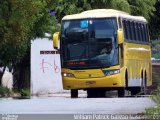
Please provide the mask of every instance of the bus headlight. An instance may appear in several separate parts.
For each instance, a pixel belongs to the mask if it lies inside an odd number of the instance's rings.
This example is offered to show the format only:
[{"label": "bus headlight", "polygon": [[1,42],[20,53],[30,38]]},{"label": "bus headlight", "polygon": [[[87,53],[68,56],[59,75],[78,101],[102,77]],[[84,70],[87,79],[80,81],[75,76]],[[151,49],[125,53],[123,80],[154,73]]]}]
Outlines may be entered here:
[{"label": "bus headlight", "polygon": [[75,77],[74,74],[70,73],[62,73],[62,76],[65,77]]},{"label": "bus headlight", "polygon": [[104,74],[108,76],[111,75],[120,73],[120,70],[118,69],[116,70],[103,70]]}]

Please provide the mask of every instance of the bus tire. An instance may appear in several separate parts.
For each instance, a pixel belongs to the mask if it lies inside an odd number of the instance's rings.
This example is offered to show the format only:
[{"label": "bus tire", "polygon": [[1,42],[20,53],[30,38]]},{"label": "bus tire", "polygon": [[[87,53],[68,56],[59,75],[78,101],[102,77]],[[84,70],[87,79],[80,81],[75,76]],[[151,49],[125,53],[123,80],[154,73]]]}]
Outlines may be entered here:
[{"label": "bus tire", "polygon": [[125,87],[121,87],[123,88],[119,88],[118,91],[118,97],[125,97]]},{"label": "bus tire", "polygon": [[140,87],[132,87],[131,90],[131,95],[134,96],[140,93]]},{"label": "bus tire", "polygon": [[125,87],[122,87],[118,89],[118,97],[125,97],[125,90],[128,86],[128,71],[126,69],[125,76]]},{"label": "bus tire", "polygon": [[97,97],[97,94],[95,90],[93,89],[88,89],[87,92],[87,98],[93,98]]},{"label": "bus tire", "polygon": [[71,98],[78,98],[78,90],[76,89],[71,89]]}]

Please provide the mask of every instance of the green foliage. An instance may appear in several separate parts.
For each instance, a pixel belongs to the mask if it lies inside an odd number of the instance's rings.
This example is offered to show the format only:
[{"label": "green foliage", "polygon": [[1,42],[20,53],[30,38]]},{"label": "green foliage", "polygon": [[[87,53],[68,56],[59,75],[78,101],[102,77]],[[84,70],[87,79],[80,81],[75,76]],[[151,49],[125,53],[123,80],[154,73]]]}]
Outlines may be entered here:
[{"label": "green foliage", "polygon": [[7,96],[11,94],[11,91],[6,87],[0,86],[0,97],[2,97]]},{"label": "green foliage", "polygon": [[147,19],[149,20],[151,15],[153,15],[153,11],[155,10],[154,4],[155,5],[156,0],[133,0],[135,1],[131,0],[128,0],[129,3],[131,8],[131,14],[136,15],[143,16]]},{"label": "green foliage", "polygon": [[122,10],[122,11],[130,13],[130,7],[128,2],[126,1],[128,0],[97,0],[99,1],[95,0],[89,0],[91,1],[91,5],[92,9],[98,9],[102,8],[105,9],[103,8],[108,9],[113,9]]},{"label": "green foliage", "polygon": [[137,0],[103,0],[58,0],[54,2],[54,9],[55,9],[57,13],[58,19],[60,21],[62,17],[68,14],[71,14],[78,13],[85,10],[92,9],[103,9],[101,8],[108,9],[115,9],[124,11],[130,13],[134,15],[139,15],[143,16],[149,20],[150,19],[150,15],[153,15],[153,11],[155,10],[154,4],[155,5],[156,0]]},{"label": "green foliage", "polygon": [[157,104],[157,106],[153,108],[146,109],[146,114],[149,120],[150,119],[155,119],[159,120],[160,118],[160,88],[159,88],[156,96],[153,96],[152,98]]},{"label": "green foliage", "polygon": [[152,46],[152,57],[157,58],[155,59],[160,59],[160,41],[159,43],[157,42],[154,43],[153,41]]},{"label": "green foliage", "polygon": [[156,59],[160,59],[160,53],[157,53],[153,54],[153,57]]},{"label": "green foliage", "polygon": [[57,15],[58,16],[56,16],[59,22],[60,22],[62,18],[66,15],[75,14],[81,12],[85,10],[91,9],[91,7],[90,2],[89,4],[87,0],[57,0],[55,1],[54,1],[53,5],[53,9],[56,11]]},{"label": "green foliage", "polygon": [[35,38],[38,37],[44,37],[45,33],[52,33],[55,31],[60,30],[60,25],[56,23],[56,18],[50,15],[49,11],[50,9],[52,0],[3,0],[1,1],[0,2],[0,56],[1,64],[4,66],[14,66],[25,56],[26,52],[30,47],[30,40]]},{"label": "green foliage", "polygon": [[155,9],[154,14],[155,15],[151,16],[149,27],[150,27],[151,34],[151,38],[153,39],[157,39],[160,38],[160,0],[157,0],[156,4],[155,5],[155,6],[156,11]]},{"label": "green foliage", "polygon": [[[55,10],[57,14],[57,18],[60,23],[61,21],[61,20],[65,15],[78,13],[86,10],[95,9],[115,9],[123,11],[129,13],[133,15],[144,16],[149,22],[150,27],[151,31],[151,38],[154,38],[160,35],[159,29],[160,27],[160,16],[158,16],[160,13],[158,12],[160,8],[160,1],[158,0],[57,0],[55,1],[54,2],[53,9]],[[158,24],[159,28],[157,26]],[[156,2],[156,6],[155,4]],[[156,25],[155,23],[156,21]]]},{"label": "green foliage", "polygon": [[158,107],[160,107],[160,88],[159,86],[158,91],[156,96],[153,96],[153,100],[157,103]]},{"label": "green foliage", "polygon": [[30,89],[26,89],[28,88],[24,89],[21,89],[20,92],[21,96],[24,97],[30,97]]},{"label": "green foliage", "polygon": [[21,41],[23,42],[19,42],[19,44],[16,44],[14,45],[10,43],[4,43],[0,45],[0,50],[1,52],[0,59],[3,65],[8,65],[12,63],[13,64],[15,64],[19,62],[25,53],[27,49],[28,46],[27,45],[26,41]]},{"label": "green foliage", "polygon": [[54,4],[53,8],[57,13],[57,18],[59,22],[60,22],[62,18],[66,15],[79,13],[86,10],[95,9],[108,9],[106,8],[111,9],[116,9],[121,10],[127,12],[131,13],[130,12],[130,7],[127,1],[125,0],[58,0],[54,2]]},{"label": "green foliage", "polygon": [[[34,37],[40,36],[40,37],[44,36],[44,32],[49,29],[48,26],[50,26],[53,19],[53,16],[52,19],[49,13],[49,9],[46,8],[48,5],[49,4],[47,0],[38,0],[34,1],[30,0],[12,0],[14,1],[7,0],[3,0],[0,5],[0,24],[1,28],[0,31],[1,35],[0,33],[1,44],[2,42],[4,43],[8,42],[14,45],[17,44],[22,41],[28,41],[26,40],[31,39]],[[52,24],[54,23],[53,21]]]}]

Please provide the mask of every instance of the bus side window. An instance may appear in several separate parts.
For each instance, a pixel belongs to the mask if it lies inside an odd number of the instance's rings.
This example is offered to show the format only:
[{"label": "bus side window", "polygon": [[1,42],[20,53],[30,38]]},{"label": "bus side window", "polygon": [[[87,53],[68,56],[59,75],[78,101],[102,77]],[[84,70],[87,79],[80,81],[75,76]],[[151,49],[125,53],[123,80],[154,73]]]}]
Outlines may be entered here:
[{"label": "bus side window", "polygon": [[132,40],[133,41],[135,41],[135,33],[134,26],[134,22],[132,20],[130,23],[131,28]]},{"label": "bus side window", "polygon": [[126,28],[127,40],[130,40],[130,32],[129,21],[125,21],[126,24]]},{"label": "bus side window", "polygon": [[146,24],[145,26],[146,30],[147,42],[149,42],[149,34],[148,25]]},{"label": "bus side window", "polygon": [[124,38],[127,39],[128,38],[127,35],[127,31],[126,22],[127,21],[123,20],[123,26],[124,34]]},{"label": "bus side window", "polygon": [[129,40],[132,41],[133,40],[132,29],[131,25],[131,21],[128,21],[129,25],[129,31],[130,35]]},{"label": "bus side window", "polygon": [[138,34],[137,27],[135,22],[133,22],[134,32],[134,40],[137,41],[138,39]]},{"label": "bus side window", "polygon": [[140,33],[140,37],[141,37],[140,41],[143,42],[143,35],[141,23],[139,23]]},{"label": "bus side window", "polygon": [[142,30],[141,23],[139,23],[140,36],[140,42],[143,42],[143,36],[142,33],[143,35]]},{"label": "bus side window", "polygon": [[143,24],[144,37],[145,44],[146,42],[147,44],[147,34],[145,26],[145,24]]},{"label": "bus side window", "polygon": [[142,41],[141,40],[141,34],[140,30],[139,23],[137,23],[138,35],[138,42]]},{"label": "bus side window", "polygon": [[145,43],[145,36],[144,27],[142,23],[141,25],[141,29],[142,33],[143,43]]}]

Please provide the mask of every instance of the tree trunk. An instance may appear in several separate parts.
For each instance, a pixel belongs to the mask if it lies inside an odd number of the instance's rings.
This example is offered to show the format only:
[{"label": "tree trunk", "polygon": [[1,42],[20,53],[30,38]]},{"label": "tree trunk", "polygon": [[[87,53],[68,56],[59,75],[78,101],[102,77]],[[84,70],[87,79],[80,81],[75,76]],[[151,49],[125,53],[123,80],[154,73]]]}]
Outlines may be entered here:
[{"label": "tree trunk", "polygon": [[7,66],[4,66],[2,71],[0,71],[0,86],[2,86],[2,78],[4,74],[6,67]]},{"label": "tree trunk", "polygon": [[21,89],[28,88],[29,90],[30,86],[30,48],[27,52],[27,53],[20,62],[21,63],[19,63],[15,66],[14,67],[13,82],[14,80],[14,88],[16,88],[20,90]]}]

